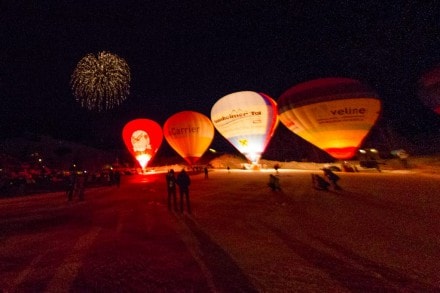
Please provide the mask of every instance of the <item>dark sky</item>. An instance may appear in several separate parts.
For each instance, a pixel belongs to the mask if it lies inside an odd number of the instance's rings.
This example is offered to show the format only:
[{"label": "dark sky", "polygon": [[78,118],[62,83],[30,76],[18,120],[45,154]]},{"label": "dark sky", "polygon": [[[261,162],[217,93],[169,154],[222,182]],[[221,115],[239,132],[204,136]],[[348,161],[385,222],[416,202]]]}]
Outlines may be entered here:
[{"label": "dark sky", "polygon": [[[417,80],[423,72],[440,63],[440,6],[437,1],[313,1],[309,0],[281,1],[193,1],[177,0],[65,1],[61,0],[37,1],[5,0],[0,5],[0,95],[2,106],[0,110],[1,137],[9,137],[25,132],[50,135],[56,138],[73,140],[103,147],[120,146],[123,125],[133,118],[150,118],[162,125],[169,116],[181,110],[195,110],[209,116],[212,105],[222,96],[236,91],[247,90],[263,92],[276,99],[292,85],[315,78],[337,76],[356,78],[367,83],[378,91],[385,103],[381,123],[389,124],[410,136],[422,133],[439,132],[440,119],[417,99]],[[75,101],[69,85],[70,77],[78,61],[87,54],[109,51],[125,59],[130,67],[132,80],[129,98],[119,107],[104,113],[91,112],[79,106]]]}]

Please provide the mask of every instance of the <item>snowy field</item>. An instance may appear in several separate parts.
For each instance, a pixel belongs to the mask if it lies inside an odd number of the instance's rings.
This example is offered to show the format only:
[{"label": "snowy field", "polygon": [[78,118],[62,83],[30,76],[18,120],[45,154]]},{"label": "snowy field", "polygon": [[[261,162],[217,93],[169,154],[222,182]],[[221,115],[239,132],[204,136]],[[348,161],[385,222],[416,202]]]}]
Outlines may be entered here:
[{"label": "snowy field", "polygon": [[[207,180],[202,173],[191,177],[192,215],[169,212],[167,208],[163,172],[147,176],[124,176],[121,188],[109,187],[87,190],[85,203],[68,205],[62,193],[0,200],[0,223],[2,230],[0,237],[0,283],[11,289],[48,288],[54,291],[61,286],[74,292],[84,291],[125,290],[140,292],[148,288],[152,291],[205,292],[207,288],[213,292],[366,292],[382,291],[429,292],[440,291],[440,175],[398,170],[378,172],[339,173],[342,190],[317,191],[311,185],[311,173],[322,171],[281,169],[279,175],[282,191],[273,191],[268,188],[269,174],[275,174],[274,169],[261,171],[227,170],[212,170]],[[74,256],[69,249],[69,245],[75,245]],[[185,275],[180,274],[178,268],[185,270]],[[21,256],[17,251],[27,252]],[[181,249],[185,243],[186,252]]]},{"label": "snowy field", "polygon": [[262,291],[274,291],[278,292],[295,291],[357,291],[394,290],[425,291],[440,290],[440,192],[440,177],[407,171],[356,173],[339,173],[343,190],[320,191],[312,188],[309,171],[280,170],[281,191],[273,192],[267,189],[268,173],[251,171],[211,172],[209,180],[199,180],[193,187],[195,221],[233,257],[248,274],[253,283]]}]

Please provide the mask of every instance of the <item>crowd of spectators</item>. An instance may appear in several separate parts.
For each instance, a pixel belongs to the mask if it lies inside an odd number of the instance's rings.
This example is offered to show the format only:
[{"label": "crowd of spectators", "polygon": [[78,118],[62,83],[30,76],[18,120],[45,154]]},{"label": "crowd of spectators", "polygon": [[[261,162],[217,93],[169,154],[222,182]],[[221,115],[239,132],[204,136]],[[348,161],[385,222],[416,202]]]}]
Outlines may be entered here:
[{"label": "crowd of spectators", "polygon": [[66,190],[68,186],[70,177],[73,172],[84,175],[86,179],[86,184],[88,187],[108,185],[113,184],[113,176],[116,171],[110,168],[100,170],[91,172],[72,167],[68,170],[59,170],[44,168],[35,169],[30,167],[28,168],[24,168],[8,169],[0,168],[0,197],[23,195],[35,193],[40,193],[62,191]]}]

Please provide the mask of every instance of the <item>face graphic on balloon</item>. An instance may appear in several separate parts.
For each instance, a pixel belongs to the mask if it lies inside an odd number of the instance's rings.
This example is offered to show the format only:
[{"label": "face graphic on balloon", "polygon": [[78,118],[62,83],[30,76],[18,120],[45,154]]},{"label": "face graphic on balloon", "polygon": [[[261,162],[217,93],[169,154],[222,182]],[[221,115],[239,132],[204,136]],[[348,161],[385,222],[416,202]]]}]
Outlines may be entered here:
[{"label": "face graphic on balloon", "polygon": [[150,161],[154,156],[158,150],[161,144],[163,137],[162,130],[159,124],[154,121],[147,119],[136,119],[127,123],[124,127],[122,135],[125,144],[130,153],[134,156],[143,170],[144,170]]},{"label": "face graphic on balloon", "polygon": [[151,149],[149,134],[142,130],[137,130],[132,134],[131,139],[132,144],[134,152],[142,152],[148,150],[146,149]]},{"label": "face graphic on balloon", "polygon": [[132,134],[131,139],[131,141],[133,149],[136,155],[136,159],[140,164],[142,168],[143,170],[151,159],[151,155],[147,152],[151,150],[150,140],[147,132],[146,132],[142,130],[137,130]]}]

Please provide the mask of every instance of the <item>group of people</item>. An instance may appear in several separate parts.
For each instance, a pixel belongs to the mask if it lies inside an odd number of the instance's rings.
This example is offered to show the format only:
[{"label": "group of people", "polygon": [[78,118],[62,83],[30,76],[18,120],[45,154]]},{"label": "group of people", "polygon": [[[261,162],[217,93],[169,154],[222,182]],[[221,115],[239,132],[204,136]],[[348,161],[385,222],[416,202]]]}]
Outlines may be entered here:
[{"label": "group of people", "polygon": [[341,188],[338,184],[337,182],[339,181],[340,177],[334,173],[331,169],[327,168],[323,168],[324,177],[328,179],[327,180],[317,174],[312,174],[312,182],[315,189],[322,190],[328,190],[329,187],[332,186],[334,190],[341,190]]},{"label": "group of people", "polygon": [[109,183],[110,185],[114,185],[119,188],[120,187],[120,183],[121,177],[120,171],[116,170],[117,171],[110,170],[108,176],[109,174]]},{"label": "group of people", "polygon": [[191,181],[189,175],[183,168],[176,178],[174,169],[170,169],[166,175],[166,179],[168,195],[168,209],[171,210],[178,211],[176,195],[177,191],[177,186],[179,186],[180,200],[180,212],[184,212],[184,201],[186,201],[187,212],[191,214],[191,208],[189,194],[189,188]]}]

